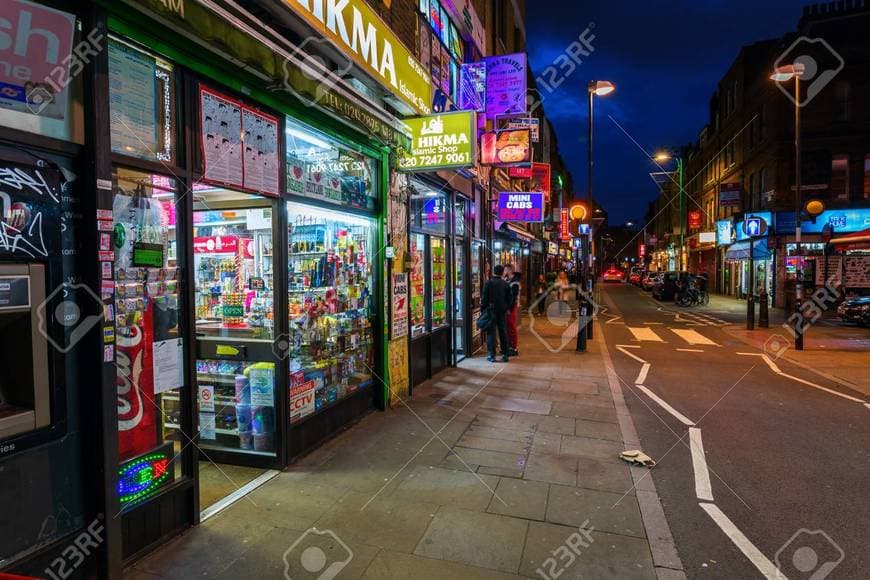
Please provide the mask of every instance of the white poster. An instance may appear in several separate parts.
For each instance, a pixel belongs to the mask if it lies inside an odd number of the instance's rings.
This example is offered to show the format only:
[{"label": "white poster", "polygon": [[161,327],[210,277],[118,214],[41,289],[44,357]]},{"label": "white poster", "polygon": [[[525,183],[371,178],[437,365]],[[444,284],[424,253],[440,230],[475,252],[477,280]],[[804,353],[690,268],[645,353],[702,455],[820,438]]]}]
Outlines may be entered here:
[{"label": "white poster", "polygon": [[279,176],[280,166],[279,159],[278,120],[246,108],[243,108],[242,126],[244,133],[244,186],[252,190],[279,195]]},{"label": "white poster", "polygon": [[315,411],[315,394],[316,382],[312,380],[295,386],[292,386],[290,390],[290,419],[291,423],[311,414]]},{"label": "white poster", "polygon": [[392,324],[391,337],[394,339],[403,337],[408,334],[408,275],[405,271],[392,274]]},{"label": "white poster", "polygon": [[110,106],[111,118],[110,128],[112,150],[123,154],[149,158],[153,158],[160,149],[157,130],[155,87],[156,64],[154,59],[132,48],[117,42],[110,42],[109,55]]},{"label": "white poster", "polygon": [[200,96],[201,100],[201,144],[203,152],[204,177],[209,180],[243,187],[242,108],[240,104],[202,88]]},{"label": "white poster", "polygon": [[180,387],[184,385],[183,372],[183,351],[182,340],[178,338],[153,343],[153,369],[154,393],[157,394]]},{"label": "white poster", "polygon": [[849,256],[845,258],[844,275],[844,284],[848,289],[866,288],[870,288],[870,256]]},{"label": "white poster", "polygon": [[199,419],[200,431],[199,433],[200,439],[211,440],[216,440],[216,427],[215,414],[213,413],[199,412]]},{"label": "white poster", "polygon": [[214,413],[215,409],[214,398],[214,385],[200,385],[198,395],[199,409],[201,413],[204,412]]}]

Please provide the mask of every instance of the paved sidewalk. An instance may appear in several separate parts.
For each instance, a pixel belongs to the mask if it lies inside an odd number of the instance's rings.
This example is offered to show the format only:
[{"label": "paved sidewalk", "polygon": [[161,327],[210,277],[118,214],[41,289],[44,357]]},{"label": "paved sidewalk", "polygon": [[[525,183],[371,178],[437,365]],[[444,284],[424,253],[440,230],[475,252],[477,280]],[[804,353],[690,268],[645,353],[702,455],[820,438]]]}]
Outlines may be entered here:
[{"label": "paved sidewalk", "polygon": [[[237,578],[315,578],[302,565],[338,562],[340,578],[606,578],[684,578],[652,481],[644,469],[627,467],[616,455],[625,448],[623,432],[633,448],[637,437],[601,340],[591,340],[587,354],[573,353],[573,341],[564,351],[551,353],[522,325],[519,356],[507,364],[486,362],[482,357],[473,358],[416,389],[405,407],[370,415],[229,508],[156,551],[127,571],[132,578],[188,578],[198,576]],[[561,331],[535,318],[535,331],[558,347]]]}]

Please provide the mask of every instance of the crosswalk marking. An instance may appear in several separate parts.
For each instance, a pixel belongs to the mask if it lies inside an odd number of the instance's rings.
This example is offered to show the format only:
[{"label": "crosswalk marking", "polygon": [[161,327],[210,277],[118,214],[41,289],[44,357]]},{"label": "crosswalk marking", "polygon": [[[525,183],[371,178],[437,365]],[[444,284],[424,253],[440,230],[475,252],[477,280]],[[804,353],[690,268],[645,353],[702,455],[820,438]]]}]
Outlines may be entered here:
[{"label": "crosswalk marking", "polygon": [[717,346],[717,343],[702,335],[697,331],[689,329],[683,329],[671,328],[670,330],[676,334],[690,345],[706,345]]},{"label": "crosswalk marking", "polygon": [[627,326],[628,329],[632,334],[636,340],[645,341],[664,342],[662,338],[657,335],[652,329],[644,327],[633,327]]}]

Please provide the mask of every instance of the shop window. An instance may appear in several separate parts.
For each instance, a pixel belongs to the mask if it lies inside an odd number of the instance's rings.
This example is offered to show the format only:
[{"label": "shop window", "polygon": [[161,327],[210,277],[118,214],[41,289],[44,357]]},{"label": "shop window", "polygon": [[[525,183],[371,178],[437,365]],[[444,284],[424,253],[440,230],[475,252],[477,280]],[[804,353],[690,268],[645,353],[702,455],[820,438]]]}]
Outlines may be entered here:
[{"label": "shop window", "polygon": [[100,246],[102,251],[114,251],[114,263],[104,261],[103,266],[112,268],[102,278],[113,277],[114,303],[109,315],[114,317],[115,332],[114,362],[117,367],[119,478],[117,491],[122,508],[130,507],[152,496],[168,483],[182,475],[181,453],[190,437],[182,433],[185,404],[183,323],[179,300],[175,205],[178,184],[170,177],[116,167],[113,172],[114,197],[112,211],[114,222],[112,232],[102,232]]},{"label": "shop window", "polygon": [[415,338],[426,333],[427,329],[426,318],[426,297],[427,289],[425,267],[426,262],[425,251],[426,237],[422,234],[410,234],[410,255],[412,263],[410,277],[410,297],[411,337]]},{"label": "shop window", "polygon": [[289,193],[327,203],[368,210],[375,210],[378,193],[377,165],[376,161],[344,146],[335,140],[292,119],[287,118],[285,131],[287,155],[287,189]]},{"label": "shop window", "polygon": [[373,384],[376,340],[373,301],[374,281],[373,264],[377,225],[375,219],[353,216],[337,211],[324,210],[292,202],[287,204],[289,231],[289,342],[291,423],[296,423]]},{"label": "shop window", "polygon": [[175,87],[173,66],[164,60],[121,40],[109,39],[110,127],[112,152],[128,156],[173,164],[175,160]]},{"label": "shop window", "polygon": [[831,172],[831,196],[837,199],[848,199],[849,195],[849,155],[835,155],[832,157]]},{"label": "shop window", "polygon": [[447,230],[449,210],[447,197],[445,193],[424,186],[416,181],[413,186],[413,191],[410,198],[411,219],[411,227],[430,233],[446,235]]},{"label": "shop window", "polygon": [[448,321],[447,308],[447,244],[444,238],[430,237],[431,294],[430,300],[431,308],[431,329],[435,330],[446,325]]}]

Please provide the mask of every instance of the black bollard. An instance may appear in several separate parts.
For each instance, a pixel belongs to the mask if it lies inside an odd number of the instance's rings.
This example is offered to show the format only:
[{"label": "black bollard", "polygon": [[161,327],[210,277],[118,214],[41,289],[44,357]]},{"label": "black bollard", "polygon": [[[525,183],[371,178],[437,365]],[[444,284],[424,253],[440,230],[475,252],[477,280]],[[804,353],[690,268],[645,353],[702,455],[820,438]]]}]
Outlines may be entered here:
[{"label": "black bollard", "polygon": [[586,325],[587,339],[592,341],[593,337],[593,331],[594,321],[593,317],[594,309],[592,303],[594,299],[594,280],[590,277],[587,283],[587,297],[588,295],[587,303],[589,310],[588,310],[590,317],[588,324]]},{"label": "black bollard", "polygon": [[586,352],[587,348],[587,333],[585,332],[584,325],[586,318],[587,307],[581,302],[579,309],[578,327],[576,348],[576,352]]},{"label": "black bollard", "polygon": [[759,328],[769,328],[768,298],[766,291],[762,289],[759,295],[759,309],[758,324]]},{"label": "black bollard", "polygon": [[746,327],[747,330],[754,330],[755,324],[754,294],[748,293],[746,300],[747,304]]}]

